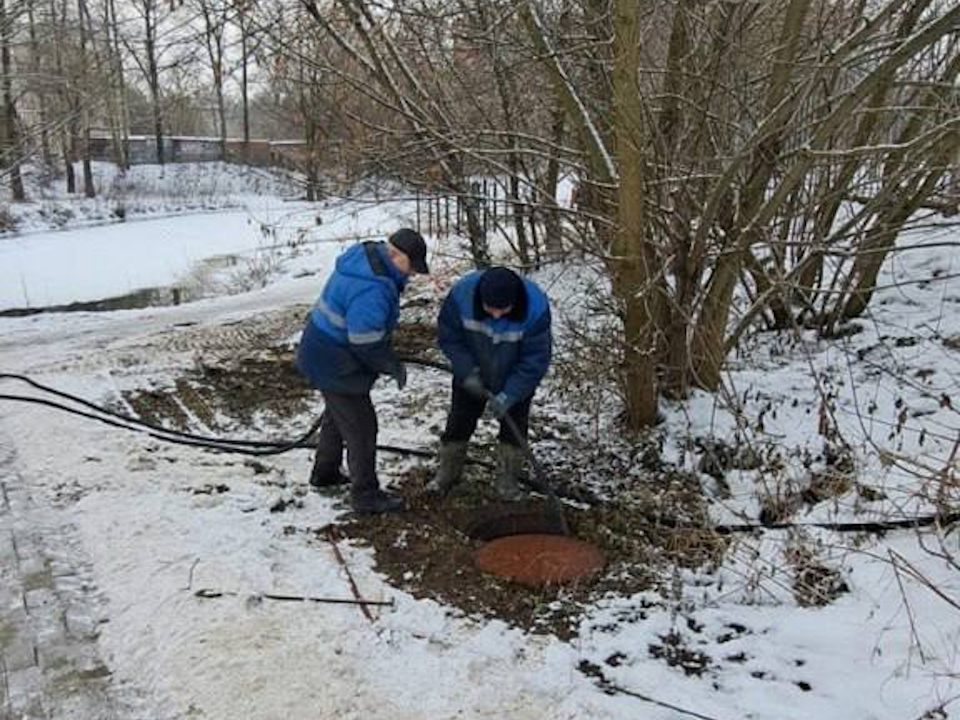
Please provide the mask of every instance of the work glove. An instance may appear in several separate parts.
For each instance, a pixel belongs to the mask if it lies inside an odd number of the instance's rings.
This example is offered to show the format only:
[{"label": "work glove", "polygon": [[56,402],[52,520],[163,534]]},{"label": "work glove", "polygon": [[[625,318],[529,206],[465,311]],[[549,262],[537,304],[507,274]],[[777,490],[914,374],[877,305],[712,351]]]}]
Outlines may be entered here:
[{"label": "work glove", "polygon": [[510,403],[508,396],[503,391],[489,400],[488,404],[488,408],[497,419],[502,419],[507,413],[509,411]]},{"label": "work glove", "polygon": [[404,363],[398,363],[396,368],[392,375],[392,376],[396,383],[399,390],[403,390],[407,383],[407,371]]},{"label": "work glove", "polygon": [[473,395],[481,398],[486,396],[487,392],[482,380],[479,370],[474,370],[461,382],[464,389]]}]

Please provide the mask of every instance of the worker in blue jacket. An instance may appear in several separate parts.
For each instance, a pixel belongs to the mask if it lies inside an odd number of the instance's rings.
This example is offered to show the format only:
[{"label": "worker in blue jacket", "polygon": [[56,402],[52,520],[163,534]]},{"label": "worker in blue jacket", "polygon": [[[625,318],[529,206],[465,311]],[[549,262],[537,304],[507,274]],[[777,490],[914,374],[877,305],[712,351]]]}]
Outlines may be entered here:
[{"label": "worker in blue jacket", "polygon": [[428,485],[428,491],[444,495],[461,479],[468,443],[487,404],[500,422],[495,488],[502,499],[513,500],[521,496],[518,479],[523,469],[525,456],[519,442],[503,419],[507,414],[512,418],[525,444],[532,397],[550,365],[552,344],[550,307],[545,293],[533,282],[504,267],[494,267],[468,274],[454,285],[444,302],[438,320],[438,337],[440,346],[452,365],[453,374],[451,407],[441,441],[438,472]]},{"label": "worker in blue jacket", "polygon": [[[391,376],[402,391],[406,383],[406,370],[392,349],[392,333],[399,319],[399,297],[411,274],[428,274],[425,241],[415,230],[403,228],[391,235],[387,242],[365,242],[351,247],[338,258],[333,272],[307,318],[297,353],[296,364],[301,373],[322,393],[325,403],[310,484],[318,488],[350,483],[353,509],[361,513],[381,513],[402,510],[401,499],[381,490],[376,472],[377,415],[370,397],[370,390],[379,375]],[[339,472],[345,445],[350,479]]]}]

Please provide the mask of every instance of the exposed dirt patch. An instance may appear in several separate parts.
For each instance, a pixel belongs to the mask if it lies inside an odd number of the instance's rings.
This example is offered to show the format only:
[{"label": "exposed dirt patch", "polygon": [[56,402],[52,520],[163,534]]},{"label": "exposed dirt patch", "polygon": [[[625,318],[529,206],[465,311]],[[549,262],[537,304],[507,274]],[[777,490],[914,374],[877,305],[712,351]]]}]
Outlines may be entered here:
[{"label": "exposed dirt patch", "polygon": [[402,322],[395,333],[394,338],[394,348],[399,357],[406,359],[417,359],[446,364],[446,361],[439,348],[436,338],[436,327],[433,323],[421,322]]},{"label": "exposed dirt patch", "polygon": [[651,657],[664,660],[668,666],[681,668],[685,675],[699,677],[711,667],[712,661],[706,654],[698,650],[691,649],[680,634],[674,631],[661,636],[661,643],[649,645],[648,651]]},{"label": "exposed dirt patch", "polygon": [[796,601],[800,606],[810,607],[823,606],[831,603],[843,594],[849,592],[849,588],[841,573],[837,570],[826,566],[818,561],[811,551],[801,546],[790,549],[787,553],[787,558],[793,568],[793,594]]},{"label": "exposed dirt patch", "polygon": [[[283,421],[314,410],[319,396],[294,367],[294,349],[278,342],[277,333],[270,332],[271,343],[266,342],[265,333],[245,332],[240,328],[233,333],[238,336],[253,338],[249,343],[238,343],[232,356],[215,355],[213,360],[199,362],[176,381],[175,388],[153,389],[129,393],[125,398],[141,420],[173,429],[187,430],[193,417],[211,429],[227,429],[238,424],[247,426],[257,417]],[[408,358],[418,357],[430,362],[444,362],[435,340],[435,328],[425,323],[401,323],[395,335],[395,348],[400,356]],[[291,320],[280,326],[287,332]]]},{"label": "exposed dirt patch", "polygon": [[191,416],[212,429],[222,429],[238,424],[249,424],[258,416],[284,420],[309,412],[317,397],[315,392],[295,369],[292,350],[273,346],[253,356],[245,356],[212,364],[201,363],[176,380],[175,389],[148,390],[130,394],[125,398],[141,419],[161,426],[184,430],[191,426]]},{"label": "exposed dirt patch", "polygon": [[[469,535],[480,519],[518,510],[495,501],[477,468],[447,499],[437,500],[422,491],[429,478],[428,468],[417,468],[406,475],[400,489],[408,504],[407,513],[374,519],[349,517],[340,528],[341,534],[375,549],[377,567],[395,584],[417,597],[431,598],[460,609],[466,615],[499,618],[528,630],[550,632],[564,639],[575,635],[584,606],[608,594],[626,595],[667,585],[673,566],[699,567],[720,560],[728,541],[707,529],[676,528],[651,522],[652,507],[609,504],[583,508],[565,507],[565,515],[573,536],[596,546],[606,557],[606,569],[590,582],[532,589],[478,571],[474,555],[484,542]],[[525,503],[520,508],[547,511],[546,501]]]}]

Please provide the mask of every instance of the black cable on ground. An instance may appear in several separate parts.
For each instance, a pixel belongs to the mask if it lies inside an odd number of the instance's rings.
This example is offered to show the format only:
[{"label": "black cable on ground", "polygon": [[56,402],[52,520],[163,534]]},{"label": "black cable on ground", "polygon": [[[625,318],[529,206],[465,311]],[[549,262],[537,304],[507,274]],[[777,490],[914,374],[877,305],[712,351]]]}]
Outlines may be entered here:
[{"label": "black cable on ground", "polygon": [[[173,430],[104,408],[84,399],[45,385],[22,375],[0,372],[0,380],[19,380],[38,390],[87,408],[94,412],[87,412],[53,400],[18,395],[0,394],[0,400],[31,403],[56,409],[97,421],[117,428],[144,433],[161,441],[225,452],[256,456],[266,456],[282,454],[294,449],[315,447],[308,440],[319,427],[321,420],[317,420],[303,435],[293,441],[266,441],[220,438]],[[377,450],[420,457],[433,457],[434,453],[428,451],[389,445],[379,445]]]},{"label": "black cable on ground", "polygon": [[846,522],[842,523],[828,522],[733,524],[714,526],[714,530],[721,534],[745,533],[760,530],[804,528],[816,528],[844,532],[882,533],[890,530],[903,529],[913,529],[935,525],[946,526],[960,522],[960,511],[951,513],[940,513],[897,520],[881,521]]},{"label": "black cable on ground", "polygon": [[303,437],[288,443],[256,443],[252,441],[245,447],[242,441],[223,441],[219,439],[174,431],[123,416],[114,412],[99,409],[100,415],[70,407],[64,404],[42,398],[5,394],[0,394],[0,401],[4,400],[36,404],[60,410],[106,424],[113,427],[143,433],[161,441],[219,451],[257,456],[277,455],[299,447],[310,447],[303,442],[314,433],[320,421],[316,422]]},{"label": "black cable on ground", "polygon": [[[0,380],[9,379],[21,381],[36,389],[87,408],[95,412],[151,431],[163,433],[175,437],[199,441],[198,444],[209,443],[219,446],[237,446],[254,448],[258,447],[291,449],[307,439],[315,431],[320,421],[298,440],[277,442],[222,438],[200,435],[184,431],[173,430],[147,422],[138,418],[104,408],[80,397],[56,389],[38,382],[22,375],[7,373],[0,373]],[[94,419],[101,419],[68,407],[45,400],[43,404]],[[19,399],[28,400],[27,396],[4,396],[4,399]]]}]

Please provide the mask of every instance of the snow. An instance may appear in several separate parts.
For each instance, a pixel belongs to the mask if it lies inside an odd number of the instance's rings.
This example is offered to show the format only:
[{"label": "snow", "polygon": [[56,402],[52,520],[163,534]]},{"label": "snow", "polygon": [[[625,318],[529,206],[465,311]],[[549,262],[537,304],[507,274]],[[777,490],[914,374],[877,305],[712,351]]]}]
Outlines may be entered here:
[{"label": "snow", "polygon": [[[960,575],[947,557],[923,550],[940,542],[957,558],[959,534],[903,530],[845,545],[815,527],[736,536],[723,564],[713,572],[678,570],[671,591],[608,598],[587,609],[576,640],[529,634],[500,621],[472,618],[394,587],[375,571],[372,550],[345,543],[338,545],[361,592],[367,599],[395,601],[369,622],[355,606],[274,602],[257,596],[265,592],[349,598],[350,587],[330,545],[313,532],[286,532],[293,512],[297,527],[318,530],[337,519],[342,507],[329,498],[305,494],[302,507],[275,515],[264,511],[309,471],[306,452],[272,457],[265,477],[241,459],[158,442],[37,406],[0,403],[0,468],[27,488],[34,520],[57,532],[68,559],[91,567],[99,597],[99,646],[134,717],[159,718],[482,718],[672,720],[683,715],[663,703],[718,720],[742,718],[909,720],[950,702],[958,693]],[[932,245],[891,262],[861,333],[829,342],[804,332],[790,338],[760,338],[731,365],[725,388],[744,413],[738,418],[718,396],[699,393],[683,406],[666,407],[664,454],[681,467],[695,469],[696,455],[679,439],[748,437],[758,449],[783,453],[783,478],[770,478],[750,469],[732,469],[726,496],[718,490],[711,509],[717,522],[754,520],[766,486],[805,482],[827,442],[817,431],[822,403],[855,455],[859,479],[887,497],[869,504],[849,494],[798,513],[801,522],[914,516],[932,510],[932,498],[918,489],[911,462],[943,469],[960,432],[957,414],[941,397],[957,398],[958,354],[943,339],[960,338],[960,282],[953,280],[956,252],[934,244],[957,239],[955,229],[935,227],[912,241]],[[408,203],[306,205],[263,196],[237,209],[0,239],[0,308],[60,304],[178,282],[202,259],[223,254],[249,255],[279,246],[275,271],[264,286],[174,307],[0,318],[0,366],[96,402],[117,402],[120,391],[165,386],[200,356],[231,350],[209,339],[225,338],[236,323],[310,305],[341,248],[360,237],[382,237],[413,218]],[[851,591],[822,607],[799,607],[792,595],[783,552],[801,541],[810,541],[839,572]],[[375,400],[401,408],[382,423],[382,441],[429,448],[435,440],[430,428],[443,413],[443,397],[420,415],[406,400],[438,388],[443,379],[415,372],[407,397],[378,384]],[[713,661],[702,675],[690,675],[649,655],[671,633]],[[584,299],[567,275],[553,283],[545,272],[544,285],[560,306]],[[579,669],[584,662],[599,666],[610,684],[663,704],[604,690]],[[381,456],[383,479],[395,483],[404,464]],[[447,239],[428,238],[435,255],[454,256],[459,252]],[[215,599],[196,598],[192,592],[204,586],[238,594]],[[935,275],[941,281],[906,285],[905,279]],[[3,381],[0,392],[27,392],[12,381]],[[217,483],[230,487],[225,493],[197,492]],[[444,285],[451,276],[414,282]],[[266,242],[261,225],[276,229]]]}]

